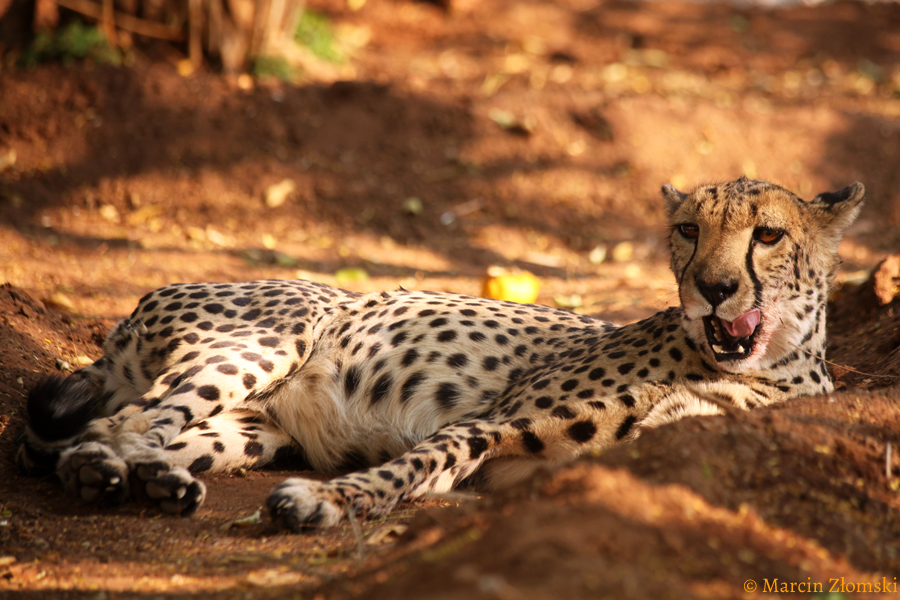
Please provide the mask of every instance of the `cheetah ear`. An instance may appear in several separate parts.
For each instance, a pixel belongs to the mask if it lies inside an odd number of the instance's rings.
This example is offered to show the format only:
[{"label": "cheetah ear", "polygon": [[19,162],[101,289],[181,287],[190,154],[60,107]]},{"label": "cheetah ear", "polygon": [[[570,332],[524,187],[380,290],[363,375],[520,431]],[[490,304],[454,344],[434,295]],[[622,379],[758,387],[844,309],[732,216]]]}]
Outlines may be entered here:
[{"label": "cheetah ear", "polygon": [[862,183],[855,182],[844,188],[836,191],[818,194],[809,205],[819,213],[826,229],[830,230],[832,234],[839,236],[846,228],[854,222],[861,208],[865,195],[865,189]]},{"label": "cheetah ear", "polygon": [[665,184],[661,189],[664,198],[666,202],[666,207],[668,216],[671,217],[676,211],[688,196],[678,190],[671,184]]}]

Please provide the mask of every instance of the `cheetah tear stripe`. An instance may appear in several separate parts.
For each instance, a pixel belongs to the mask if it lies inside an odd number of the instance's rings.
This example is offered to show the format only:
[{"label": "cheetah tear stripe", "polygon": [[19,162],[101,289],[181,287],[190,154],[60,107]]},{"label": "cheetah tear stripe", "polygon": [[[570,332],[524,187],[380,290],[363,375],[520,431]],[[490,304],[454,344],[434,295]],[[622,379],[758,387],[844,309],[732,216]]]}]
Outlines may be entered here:
[{"label": "cheetah tear stripe", "polygon": [[467,484],[489,489],[509,484],[543,465],[552,465],[635,439],[641,431],[689,416],[719,414],[722,401],[746,410],[833,389],[824,361],[826,300],[837,263],[836,244],[861,207],[864,191],[861,183],[805,201],[773,184],[743,178],[682,193],[671,186],[663,187],[671,227],[670,248],[681,304],[625,327],[562,310],[435,292],[397,290],[363,295],[307,281],[174,284],[146,294],[132,314],[115,327],[104,343],[104,358],[64,379],[48,377],[29,392],[28,422],[16,455],[21,470],[38,475],[56,473],[68,493],[100,508],[136,499],[165,513],[187,516],[201,509],[208,490],[199,478],[205,473],[279,465],[320,471],[328,480],[289,479],[276,486],[266,502],[274,523],[293,532],[341,524],[348,515],[384,515],[400,502]]}]

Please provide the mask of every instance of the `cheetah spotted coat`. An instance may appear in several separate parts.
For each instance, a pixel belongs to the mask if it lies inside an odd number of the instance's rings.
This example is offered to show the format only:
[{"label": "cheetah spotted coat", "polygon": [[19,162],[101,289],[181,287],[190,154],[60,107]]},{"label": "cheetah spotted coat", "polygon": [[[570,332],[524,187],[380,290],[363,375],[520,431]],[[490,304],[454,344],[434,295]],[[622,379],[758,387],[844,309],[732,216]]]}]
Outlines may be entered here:
[{"label": "cheetah spotted coat", "polygon": [[701,187],[689,194],[664,186],[671,228],[672,268],[679,284],[680,304],[632,325],[620,326],[562,310],[442,293],[403,290],[362,295],[306,281],[174,284],[149,293],[106,339],[103,359],[65,379],[47,378],[30,392],[27,426],[17,460],[27,473],[56,472],[68,490],[89,503],[116,504],[134,496],[171,514],[192,514],[207,494],[198,474],[260,467],[281,459],[330,475],[328,481],[289,479],[276,486],[267,501],[274,521],[291,530],[339,524],[348,513],[382,515],[402,500],[451,489],[465,480],[493,488],[520,478],[539,465],[564,461],[635,437],[643,427],[659,426],[687,415],[718,413],[724,403],[747,409],[802,395],[831,392],[832,384],[824,363],[826,298],[837,263],[836,244],[861,207],[864,191],[858,183],[807,202],[774,184],[744,179]]}]

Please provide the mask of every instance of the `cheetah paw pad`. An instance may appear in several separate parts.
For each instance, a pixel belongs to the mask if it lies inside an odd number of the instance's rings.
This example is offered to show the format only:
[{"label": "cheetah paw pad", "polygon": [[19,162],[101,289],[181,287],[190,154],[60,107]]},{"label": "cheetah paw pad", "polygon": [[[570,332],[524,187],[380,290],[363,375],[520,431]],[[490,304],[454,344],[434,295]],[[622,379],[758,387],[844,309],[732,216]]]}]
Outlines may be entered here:
[{"label": "cheetah paw pad", "polygon": [[63,453],[59,459],[57,473],[67,490],[89,503],[104,504],[121,504],[128,495],[128,468],[124,460],[115,454],[111,448],[99,442],[84,442]]},{"label": "cheetah paw pad", "polygon": [[192,476],[189,471],[181,467],[172,467],[162,462],[154,462],[136,465],[133,470],[132,480],[135,487],[135,492],[145,500],[157,505],[163,512],[180,516],[188,516],[194,513],[204,501],[207,489],[203,483]]}]

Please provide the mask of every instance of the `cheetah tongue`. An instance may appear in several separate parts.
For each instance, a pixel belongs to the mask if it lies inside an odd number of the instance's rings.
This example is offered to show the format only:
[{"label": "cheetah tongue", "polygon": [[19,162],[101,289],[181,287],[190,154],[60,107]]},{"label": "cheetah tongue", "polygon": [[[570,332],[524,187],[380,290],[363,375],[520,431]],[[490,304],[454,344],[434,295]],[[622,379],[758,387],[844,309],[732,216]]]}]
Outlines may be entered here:
[{"label": "cheetah tongue", "polygon": [[754,332],[760,322],[760,310],[754,309],[732,321],[721,320],[722,325],[730,336],[737,339],[751,336]]}]

